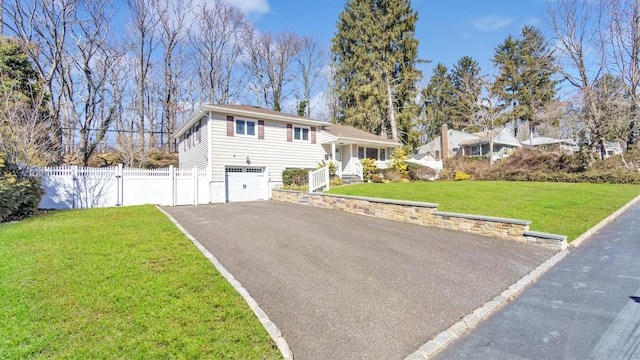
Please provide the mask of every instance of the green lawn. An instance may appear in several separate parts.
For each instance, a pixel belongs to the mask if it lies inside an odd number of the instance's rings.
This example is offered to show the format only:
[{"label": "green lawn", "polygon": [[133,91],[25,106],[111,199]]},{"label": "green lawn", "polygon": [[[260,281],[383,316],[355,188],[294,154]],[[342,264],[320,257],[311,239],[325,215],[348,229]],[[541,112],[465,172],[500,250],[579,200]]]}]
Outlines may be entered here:
[{"label": "green lawn", "polygon": [[431,182],[393,183],[388,184],[368,183],[332,188],[328,193],[439,203],[438,209],[444,211],[532,220],[531,230],[567,235],[570,242],[577,237],[640,194],[640,186],[634,185],[552,183],[512,182],[466,181],[455,182],[446,181]]},{"label": "green lawn", "polygon": [[120,358],[124,359],[197,358],[275,359],[281,356],[268,334],[243,299],[184,235],[160,212],[152,206],[55,212],[14,223],[0,224],[0,359],[37,358]]}]

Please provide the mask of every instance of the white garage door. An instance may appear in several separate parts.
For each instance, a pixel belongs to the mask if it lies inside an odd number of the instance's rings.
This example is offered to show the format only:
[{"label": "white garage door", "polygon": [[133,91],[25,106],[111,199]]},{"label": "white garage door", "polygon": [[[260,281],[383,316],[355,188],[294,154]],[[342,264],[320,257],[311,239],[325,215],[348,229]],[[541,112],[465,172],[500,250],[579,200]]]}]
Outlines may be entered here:
[{"label": "white garage door", "polygon": [[253,201],[258,200],[267,200],[268,196],[268,186],[266,173],[264,168],[234,167],[225,167],[226,187],[226,196],[227,202]]}]

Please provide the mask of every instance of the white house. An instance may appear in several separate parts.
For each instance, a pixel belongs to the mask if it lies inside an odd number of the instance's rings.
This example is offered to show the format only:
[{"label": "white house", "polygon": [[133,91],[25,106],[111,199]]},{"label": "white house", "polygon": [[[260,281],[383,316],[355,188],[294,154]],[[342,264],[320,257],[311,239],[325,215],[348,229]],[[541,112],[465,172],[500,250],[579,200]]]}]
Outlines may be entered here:
[{"label": "white house", "polygon": [[282,185],[282,171],[287,168],[316,168],[321,160],[337,162],[339,176],[350,177],[361,175],[360,158],[376,158],[378,167],[385,168],[391,154],[400,144],[349,126],[331,124],[247,105],[204,105],[190,117],[173,135],[179,142],[179,166],[188,168],[195,167],[206,169],[210,185],[210,202],[222,202],[264,200],[268,199],[272,188]]},{"label": "white house", "polygon": [[[443,154],[442,152],[443,134],[447,150],[446,157],[453,157],[458,155],[469,156],[486,156],[489,154],[490,132],[486,131],[482,132],[471,133],[450,129],[443,125],[442,130],[442,134],[435,139],[417,149],[417,154],[428,154],[436,159],[441,159]],[[493,130],[493,155],[494,159],[500,159],[505,156],[510,150],[521,146],[517,139],[513,136],[509,130],[505,128]]]}]

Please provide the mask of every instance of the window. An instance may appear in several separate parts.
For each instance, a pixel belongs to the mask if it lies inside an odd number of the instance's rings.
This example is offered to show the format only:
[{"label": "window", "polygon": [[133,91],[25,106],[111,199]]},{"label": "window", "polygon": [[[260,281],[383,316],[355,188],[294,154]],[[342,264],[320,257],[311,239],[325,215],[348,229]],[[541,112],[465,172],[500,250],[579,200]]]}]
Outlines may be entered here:
[{"label": "window", "polygon": [[385,161],[386,159],[386,149],[370,148],[362,147],[358,147],[358,159],[368,158],[377,160],[381,161]]},{"label": "window", "polygon": [[310,129],[306,127],[301,127],[295,126],[294,129],[294,140],[303,141],[309,141],[309,133]]},{"label": "window", "polygon": [[196,144],[200,143],[201,139],[201,130],[200,132],[201,125],[201,121],[198,121],[194,126],[194,135],[195,139],[194,140],[194,144]]},{"label": "window", "polygon": [[188,130],[185,135],[184,138],[184,149],[186,150],[190,148],[191,146],[191,130]]},{"label": "window", "polygon": [[235,131],[236,135],[256,136],[256,123],[255,121],[243,120],[236,120],[236,124]]}]

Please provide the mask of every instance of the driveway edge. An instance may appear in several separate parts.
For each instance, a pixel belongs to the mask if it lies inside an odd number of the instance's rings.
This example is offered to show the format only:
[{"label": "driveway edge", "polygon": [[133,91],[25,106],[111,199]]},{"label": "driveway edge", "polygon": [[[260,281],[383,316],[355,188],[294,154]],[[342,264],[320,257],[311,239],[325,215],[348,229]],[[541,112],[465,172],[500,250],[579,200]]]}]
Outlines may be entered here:
[{"label": "driveway edge", "polygon": [[570,249],[572,249],[580,245],[584,241],[596,232],[602,229],[606,225],[612,222],[624,212],[628,209],[633,206],[640,201],[640,195],[639,195],[633,199],[619,209],[587,231],[574,240],[568,245]]},{"label": "driveway edge", "polygon": [[233,287],[243,298],[250,307],[254,313],[273,340],[283,356],[285,360],[293,360],[293,354],[286,340],[282,335],[280,329],[276,326],[244,287],[218,260],[173,217],[158,206],[155,207],[160,211],[187,237],[214,266],[217,270]]},{"label": "driveway edge", "polygon": [[518,295],[529,285],[536,282],[540,277],[566,256],[570,252],[567,250],[562,250],[544,262],[494,298],[464,317],[459,321],[455,323],[418,348],[418,350],[406,357],[405,360],[428,360],[434,357],[448,346],[468,332],[483,320],[487,318],[505,305],[510,302]]}]

